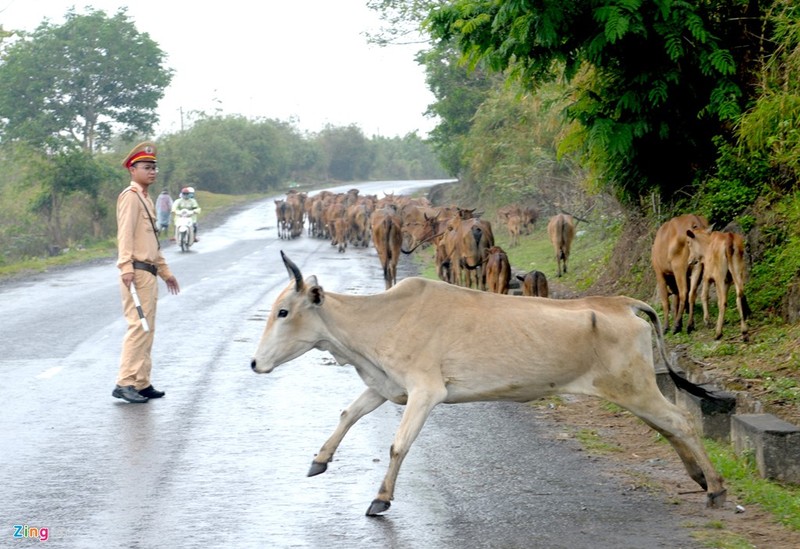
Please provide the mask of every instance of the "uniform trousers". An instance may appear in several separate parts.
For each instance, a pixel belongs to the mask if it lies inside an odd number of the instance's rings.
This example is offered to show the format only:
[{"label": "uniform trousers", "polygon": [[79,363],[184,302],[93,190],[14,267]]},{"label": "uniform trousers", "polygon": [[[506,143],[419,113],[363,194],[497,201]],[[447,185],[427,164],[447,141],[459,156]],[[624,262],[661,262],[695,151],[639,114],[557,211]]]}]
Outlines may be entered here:
[{"label": "uniform trousers", "polygon": [[120,280],[120,285],[124,315],[127,321],[127,330],[123,338],[122,349],[117,385],[122,386],[128,386],[133,385],[136,390],[141,390],[151,385],[151,371],[152,367],[151,352],[155,328],[158,288],[157,277],[147,271],[136,269],[134,273],[134,282],[141,304],[150,329],[149,333],[144,331],[130,290]]}]

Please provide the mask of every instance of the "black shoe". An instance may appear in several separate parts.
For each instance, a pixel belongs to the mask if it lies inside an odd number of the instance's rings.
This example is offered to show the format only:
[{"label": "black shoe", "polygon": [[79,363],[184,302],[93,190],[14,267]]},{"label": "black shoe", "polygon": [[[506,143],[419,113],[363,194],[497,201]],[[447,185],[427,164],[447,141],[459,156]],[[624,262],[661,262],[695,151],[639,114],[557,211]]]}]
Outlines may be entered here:
[{"label": "black shoe", "polygon": [[162,398],[166,392],[157,390],[151,385],[137,392],[140,393],[138,394],[149,399]]},{"label": "black shoe", "polygon": [[147,403],[148,398],[138,393],[132,385],[121,387],[118,384],[112,392],[112,397],[119,398],[131,403]]}]

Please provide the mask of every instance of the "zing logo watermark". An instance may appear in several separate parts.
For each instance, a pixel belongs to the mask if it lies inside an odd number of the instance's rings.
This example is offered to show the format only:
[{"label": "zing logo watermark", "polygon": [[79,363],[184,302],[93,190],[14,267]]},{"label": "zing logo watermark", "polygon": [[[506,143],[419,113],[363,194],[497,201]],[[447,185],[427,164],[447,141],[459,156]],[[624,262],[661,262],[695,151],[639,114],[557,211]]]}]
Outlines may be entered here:
[{"label": "zing logo watermark", "polygon": [[33,527],[26,525],[13,525],[14,532],[12,537],[16,539],[29,538],[37,539],[40,541],[47,541],[49,538],[49,529],[45,527]]}]

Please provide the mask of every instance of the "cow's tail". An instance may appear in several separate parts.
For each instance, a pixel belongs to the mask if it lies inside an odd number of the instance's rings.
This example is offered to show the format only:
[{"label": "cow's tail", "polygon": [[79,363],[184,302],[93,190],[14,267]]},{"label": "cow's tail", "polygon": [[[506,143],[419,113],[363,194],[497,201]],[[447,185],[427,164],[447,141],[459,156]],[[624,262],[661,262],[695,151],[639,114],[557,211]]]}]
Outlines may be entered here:
[{"label": "cow's tail", "polygon": [[666,348],[661,325],[658,315],[654,309],[645,303],[641,302],[637,302],[634,306],[636,311],[646,314],[654,326],[656,335],[657,346],[663,360],[667,367],[670,377],[675,385],[680,389],[695,396],[712,400],[717,400],[714,392],[690,381],[674,368],[666,353]]},{"label": "cow's tail", "polygon": [[562,215],[559,219],[560,228],[559,226],[559,260],[566,260],[566,252],[565,252],[567,244],[567,219]]},{"label": "cow's tail", "polygon": [[[393,226],[392,219],[388,216],[383,219],[385,239],[384,244],[386,252],[387,261],[392,261],[392,248],[390,244],[393,230]],[[384,268],[386,272],[386,265]]]}]

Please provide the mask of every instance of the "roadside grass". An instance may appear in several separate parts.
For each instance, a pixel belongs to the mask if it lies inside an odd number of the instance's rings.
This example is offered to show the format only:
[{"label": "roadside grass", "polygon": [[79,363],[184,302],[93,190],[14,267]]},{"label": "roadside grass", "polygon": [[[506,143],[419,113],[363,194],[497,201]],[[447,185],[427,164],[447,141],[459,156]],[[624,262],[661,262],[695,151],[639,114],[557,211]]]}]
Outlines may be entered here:
[{"label": "roadside grass", "polygon": [[760,478],[757,471],[755,457],[752,453],[744,453],[738,456],[733,452],[729,444],[723,444],[709,440],[705,440],[705,445],[712,461],[719,472],[725,479],[729,492],[745,505],[756,504],[775,517],[776,521],[796,531],[800,531],[800,486],[783,485],[772,481]]},{"label": "roadside grass", "polygon": [[605,454],[617,452],[621,452],[622,448],[618,444],[611,443],[604,439],[595,429],[583,428],[575,432],[574,437],[580,442],[584,449],[590,452]]},{"label": "roadside grass", "polygon": [[108,239],[86,247],[72,248],[56,256],[50,257],[32,257],[6,265],[0,266],[0,278],[16,276],[25,273],[35,273],[44,272],[50,269],[98,260],[111,259],[116,255],[116,244],[114,239]]},{"label": "roadside grass", "polygon": [[[31,257],[6,265],[0,265],[0,279],[13,277],[29,273],[36,273],[45,272],[51,269],[99,260],[110,260],[116,258],[116,236],[81,247],[72,247],[58,255],[50,257]],[[200,216],[200,223],[206,218],[221,214],[231,208],[263,197],[263,195],[254,194],[250,195],[228,195],[212,193],[204,191],[197,191],[196,197],[202,208]]]},{"label": "roadside grass", "polygon": [[739,535],[725,530],[725,525],[717,521],[710,521],[703,524],[686,523],[686,527],[692,529],[691,536],[703,544],[701,546],[716,549],[754,549],[754,545]]}]

